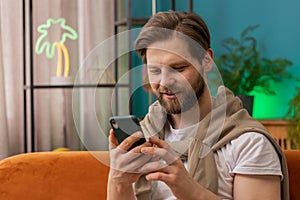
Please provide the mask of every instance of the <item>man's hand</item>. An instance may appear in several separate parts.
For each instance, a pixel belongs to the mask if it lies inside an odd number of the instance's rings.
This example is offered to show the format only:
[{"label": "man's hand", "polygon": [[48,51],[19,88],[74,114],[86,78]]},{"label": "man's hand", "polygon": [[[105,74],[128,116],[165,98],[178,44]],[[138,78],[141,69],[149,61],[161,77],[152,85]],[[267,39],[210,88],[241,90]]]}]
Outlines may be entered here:
[{"label": "man's hand", "polygon": [[110,135],[109,139],[110,143],[110,167],[114,173],[114,174],[118,174],[118,179],[123,179],[126,184],[135,182],[140,175],[139,169],[153,157],[150,155],[141,154],[141,148],[148,147],[152,146],[152,143],[146,142],[140,146],[136,147],[129,151],[128,150],[131,146],[133,144],[137,141],[143,136],[141,132],[137,132],[133,134],[127,138],[119,145],[116,139],[113,130],[110,130]]},{"label": "man's hand", "polygon": [[141,154],[141,148],[153,146],[150,142],[145,142],[145,143],[128,151],[127,150],[137,141],[143,136],[141,132],[137,132],[127,138],[119,145],[114,135],[114,131],[110,130],[109,142],[110,156],[110,170],[108,182],[108,199],[134,199],[134,195],[132,185],[132,183],[136,182],[142,174],[139,170],[146,163],[152,159],[152,156],[150,155]]},{"label": "man's hand", "polygon": [[184,165],[178,156],[174,152],[166,142],[161,140],[156,137],[149,138],[149,142],[156,145],[156,147],[145,147],[141,148],[141,152],[145,154],[149,154],[159,158],[159,161],[150,162],[140,169],[142,171],[152,171],[146,177],[147,180],[157,180],[165,182],[170,188],[177,199],[220,199],[215,195],[207,190],[195,181],[189,174]]}]

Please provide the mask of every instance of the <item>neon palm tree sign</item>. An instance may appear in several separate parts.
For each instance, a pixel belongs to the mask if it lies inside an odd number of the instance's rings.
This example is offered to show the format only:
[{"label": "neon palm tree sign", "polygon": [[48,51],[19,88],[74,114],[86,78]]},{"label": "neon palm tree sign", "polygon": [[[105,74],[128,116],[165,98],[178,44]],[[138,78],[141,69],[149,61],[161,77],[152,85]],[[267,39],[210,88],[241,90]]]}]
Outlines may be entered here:
[{"label": "neon palm tree sign", "polygon": [[[51,18],[49,19],[48,19],[46,24],[41,24],[43,25],[38,26],[37,31],[41,34],[39,38],[37,40],[35,48],[35,52],[39,55],[43,53],[45,50],[47,58],[51,59],[54,57],[55,53],[55,47],[56,49],[58,54],[57,55],[57,63],[56,76],[58,77],[62,76],[62,63],[63,62],[62,58],[64,54],[64,59],[65,63],[64,68],[64,77],[68,77],[69,76],[70,66],[70,62],[68,50],[64,44],[67,38],[72,39],[70,40],[75,40],[79,37],[78,36],[77,32],[72,28],[71,27],[66,25],[66,21],[64,18],[60,18],[56,20],[55,20]],[[54,25],[59,25],[62,30],[67,31],[61,35],[61,37],[60,41],[57,41],[52,43],[48,41],[44,41],[44,39],[48,36],[51,29]]]}]

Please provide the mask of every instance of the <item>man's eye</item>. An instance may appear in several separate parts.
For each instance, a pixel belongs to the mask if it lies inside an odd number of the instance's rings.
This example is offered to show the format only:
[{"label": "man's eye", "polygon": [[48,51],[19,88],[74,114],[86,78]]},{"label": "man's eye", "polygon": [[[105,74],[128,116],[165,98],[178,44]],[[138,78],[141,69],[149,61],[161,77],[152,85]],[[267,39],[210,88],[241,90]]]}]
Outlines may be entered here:
[{"label": "man's eye", "polygon": [[179,66],[181,67],[176,67],[173,69],[179,72],[183,71],[185,68],[185,66]]},{"label": "man's eye", "polygon": [[152,69],[149,69],[149,72],[152,74],[158,74],[162,71],[159,69],[154,69],[156,68]]}]

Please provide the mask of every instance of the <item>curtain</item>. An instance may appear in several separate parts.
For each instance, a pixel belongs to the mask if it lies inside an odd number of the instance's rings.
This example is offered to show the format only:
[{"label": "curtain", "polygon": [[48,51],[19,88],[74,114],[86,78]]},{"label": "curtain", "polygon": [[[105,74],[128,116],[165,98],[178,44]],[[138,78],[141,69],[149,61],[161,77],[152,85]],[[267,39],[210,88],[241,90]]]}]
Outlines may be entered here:
[{"label": "curtain", "polygon": [[[87,4],[85,0],[80,0],[78,4],[80,20],[78,30],[81,37],[86,41],[79,43],[79,55],[81,67],[77,76],[84,76],[82,83],[89,84],[105,84],[116,83],[113,77],[114,71],[113,66],[107,65],[108,61],[107,59],[111,58],[114,52],[113,49],[114,45],[105,47],[105,51],[101,51],[101,45],[105,44],[107,40],[111,40],[114,32],[113,1],[108,0],[102,1],[93,0],[92,3]],[[107,136],[109,128],[109,124],[108,119],[111,114],[111,97],[113,90],[112,88],[90,88],[77,91],[80,99],[80,103],[78,113],[79,120],[77,122],[79,135],[86,149],[91,150],[102,150],[107,149]],[[75,109],[73,114],[76,115]]]},{"label": "curtain", "polygon": [[[0,138],[1,136],[0,143],[0,159],[2,159],[8,156],[8,140],[9,142],[8,135],[7,114],[6,109],[6,100],[4,81],[4,67],[3,59],[2,46],[0,46],[0,121],[1,133]],[[2,27],[0,26],[0,40],[0,44],[2,44],[2,36],[1,31]],[[1,20],[2,17],[0,15],[0,20]],[[0,25],[3,24],[1,22],[1,21],[0,21]],[[2,8],[1,4],[0,7],[1,8]]]},{"label": "curtain", "polygon": [[[96,89],[96,86],[91,88],[63,89],[37,90],[35,99],[36,105],[35,119],[36,123],[36,147],[38,151],[45,151],[61,147],[67,147],[73,150],[83,149],[94,150],[102,150],[107,148],[107,139],[108,125],[107,120],[110,113],[110,102],[111,90],[107,89]],[[34,41],[36,41],[40,35],[36,31],[38,26],[45,23],[48,18],[54,19],[63,18],[66,20],[66,24],[78,32],[78,40],[66,40],[65,45],[68,48],[70,57],[70,76],[75,82],[77,76],[86,75],[94,72],[105,66],[101,66],[103,60],[92,61],[98,64],[94,69],[89,66],[85,66],[90,54],[101,42],[113,35],[113,1],[107,0],[91,0],[87,1],[83,0],[58,0],[54,1],[46,0],[35,0],[33,5],[34,19],[33,27],[35,27]],[[46,59],[44,54],[39,55],[34,53],[35,84],[53,84],[53,76],[55,79],[55,68],[57,60],[57,55],[50,59]],[[49,32],[48,41],[57,41],[63,33],[61,29]],[[85,80],[77,83],[80,84],[97,84],[97,82],[90,80]],[[95,98],[100,95],[100,99],[96,100],[94,104],[90,104],[90,100]],[[78,73],[83,71],[83,75]]]},{"label": "curtain", "polygon": [[[109,0],[32,0],[32,26],[33,30],[29,30],[29,22],[27,18],[26,25],[27,36],[26,41],[26,56],[23,50],[23,0],[0,0],[0,48],[0,159],[15,154],[24,152],[24,110],[25,106],[23,102],[23,62],[26,61],[26,85],[28,86],[30,79],[29,75],[30,57],[32,53],[34,76],[33,81],[35,86],[47,86],[55,84],[70,84],[68,83],[57,83],[55,78],[58,56],[57,52],[50,60],[45,53],[37,54],[35,47],[41,33],[37,30],[39,26],[46,23],[49,18],[55,19],[64,18],[67,24],[79,34],[76,40],[67,39],[65,43],[70,57],[70,78],[75,80],[79,71],[84,71],[85,76],[88,73],[93,74],[93,70],[100,71],[106,70],[106,74],[101,73],[101,78],[97,81],[104,83],[115,83],[111,75],[115,72],[111,66],[103,66],[102,62],[108,63],[104,60],[92,60],[98,64],[96,68],[88,68],[81,70],[89,60],[89,56],[97,46],[114,34],[113,19],[113,1]],[[31,145],[30,131],[32,130],[30,116],[34,115],[34,151],[49,151],[61,147],[66,147],[72,150],[92,149],[107,149],[108,118],[111,114],[111,100],[112,88],[101,89],[89,88],[54,88],[48,89],[40,88],[34,90],[34,113],[30,113],[30,92],[26,89],[27,109],[26,115],[27,119],[26,123],[29,136],[27,146]],[[52,42],[62,35],[62,30],[56,27],[54,31],[49,33],[45,39]],[[25,0],[27,17],[30,13],[28,12],[29,0]],[[33,41],[29,41],[29,31],[32,31]],[[89,98],[95,98],[94,106],[90,104]],[[108,57],[114,51],[107,50]],[[29,44],[33,50],[30,52]]]},{"label": "curtain", "polygon": [[0,138],[0,156],[1,158],[21,152],[23,152],[23,127],[23,95],[22,91],[23,85],[23,74],[22,76],[23,68],[23,49],[22,40],[23,42],[22,33],[22,2],[18,0],[1,0],[0,3],[0,77]]}]

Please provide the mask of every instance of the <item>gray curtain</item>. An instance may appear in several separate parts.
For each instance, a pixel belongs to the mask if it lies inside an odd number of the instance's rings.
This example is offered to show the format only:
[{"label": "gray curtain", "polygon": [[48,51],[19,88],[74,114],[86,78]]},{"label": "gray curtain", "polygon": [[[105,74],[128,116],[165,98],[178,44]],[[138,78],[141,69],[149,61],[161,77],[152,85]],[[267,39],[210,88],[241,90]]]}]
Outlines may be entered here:
[{"label": "gray curtain", "polygon": [[0,0],[0,78],[0,132],[0,156],[1,158],[24,151],[23,150],[23,95],[22,91],[23,85],[23,78],[22,71],[23,66],[22,23],[22,1],[16,0]]}]

